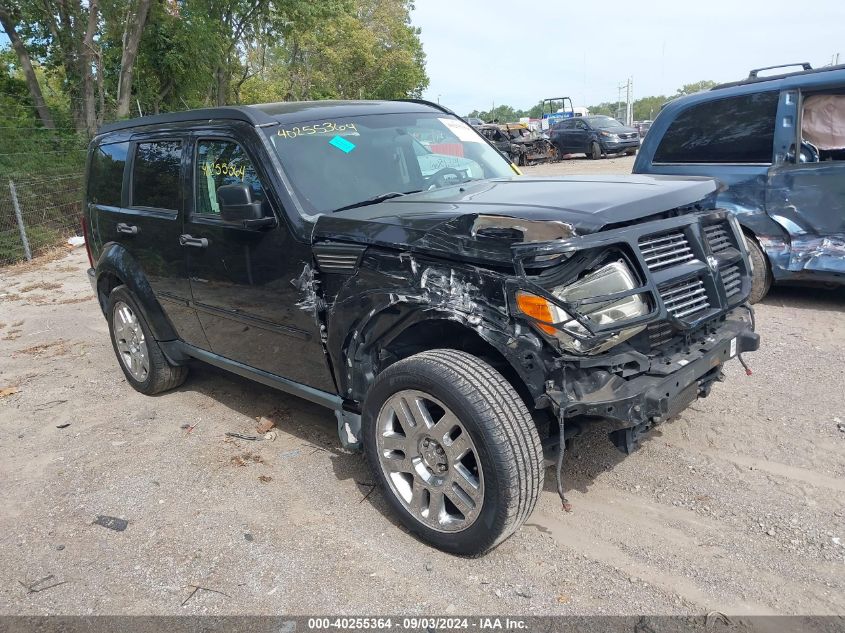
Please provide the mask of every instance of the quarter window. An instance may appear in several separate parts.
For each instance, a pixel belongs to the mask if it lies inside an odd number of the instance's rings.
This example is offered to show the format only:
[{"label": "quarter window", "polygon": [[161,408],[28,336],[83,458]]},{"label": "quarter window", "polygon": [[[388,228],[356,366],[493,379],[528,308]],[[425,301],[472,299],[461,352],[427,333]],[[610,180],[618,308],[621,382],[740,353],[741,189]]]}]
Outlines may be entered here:
[{"label": "quarter window", "polygon": [[180,201],[180,191],[179,182],[182,146],[181,141],[158,141],[137,143],[133,167],[132,206],[174,210],[178,210]]},{"label": "quarter window", "polygon": [[108,206],[121,206],[121,197],[124,169],[128,152],[128,142],[99,145],[93,152],[91,161],[88,196],[90,203]]},{"label": "quarter window", "polygon": [[655,153],[654,162],[685,163],[772,163],[774,131],[779,92],[770,92],[713,100],[693,106],[683,111],[670,126]]},{"label": "quarter window", "polygon": [[220,209],[216,193],[218,187],[235,184],[246,184],[251,188],[253,201],[265,202],[266,198],[263,187],[253,165],[240,145],[230,141],[202,140],[197,143],[197,156],[195,170],[197,186],[197,202],[196,213],[203,215],[220,216]]}]

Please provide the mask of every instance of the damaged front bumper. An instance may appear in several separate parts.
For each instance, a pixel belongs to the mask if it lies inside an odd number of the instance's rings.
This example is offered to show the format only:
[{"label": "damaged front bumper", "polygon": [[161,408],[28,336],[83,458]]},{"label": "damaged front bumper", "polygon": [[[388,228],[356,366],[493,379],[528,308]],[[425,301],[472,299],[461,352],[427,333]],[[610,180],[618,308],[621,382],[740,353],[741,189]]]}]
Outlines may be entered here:
[{"label": "damaged front bumper", "polygon": [[631,362],[631,357],[617,358],[610,354],[600,358],[563,361],[562,379],[547,392],[562,419],[584,416],[596,416],[611,420],[616,426],[610,437],[621,451],[630,452],[639,435],[652,425],[678,414],[696,399],[708,395],[714,382],[721,379],[723,363],[746,352],[756,351],[759,347],[759,335],[755,333],[745,308],[739,308],[729,313],[717,327],[706,329],[698,336],[659,355],[639,361],[646,371],[624,378],[618,368]]}]

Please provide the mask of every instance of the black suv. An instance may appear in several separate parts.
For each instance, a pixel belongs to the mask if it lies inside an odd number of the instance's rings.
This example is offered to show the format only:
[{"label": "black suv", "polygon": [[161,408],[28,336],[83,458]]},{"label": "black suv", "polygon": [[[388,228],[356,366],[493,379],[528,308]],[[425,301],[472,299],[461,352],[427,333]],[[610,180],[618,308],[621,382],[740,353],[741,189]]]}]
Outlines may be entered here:
[{"label": "black suv", "polygon": [[749,264],[737,222],[709,202],[718,186],[714,180],[655,177],[522,178],[482,136],[449,111],[427,102],[314,102],[208,109],[143,118],[107,126],[90,143],[84,222],[91,261],[90,280],[107,319],[115,352],[129,384],[150,395],[183,383],[190,359],[199,359],[333,409],[343,446],[363,449],[392,506],[407,527],[445,551],[481,554],[509,536],[530,514],[543,487],[544,453],[556,458],[559,490],[564,441],[597,416],[612,420],[612,440],[630,451],[639,433],[708,394],[727,360],[759,345],[745,301],[750,285]]}]

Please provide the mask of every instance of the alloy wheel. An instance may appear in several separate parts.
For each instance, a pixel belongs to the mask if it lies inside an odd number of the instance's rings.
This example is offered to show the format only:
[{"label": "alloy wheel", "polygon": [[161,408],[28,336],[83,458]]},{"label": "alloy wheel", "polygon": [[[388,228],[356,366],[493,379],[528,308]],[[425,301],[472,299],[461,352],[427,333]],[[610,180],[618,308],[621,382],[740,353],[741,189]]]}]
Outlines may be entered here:
[{"label": "alloy wheel", "polygon": [[396,393],[385,402],[378,415],[376,440],[380,466],[393,493],[416,519],[429,528],[443,532],[454,532],[466,529],[477,519],[483,505],[484,491],[483,474],[477,448],[465,427],[453,412],[437,399],[423,392],[412,390],[404,390]]},{"label": "alloy wheel", "polygon": [[114,338],[120,359],[126,369],[134,379],[140,382],[144,382],[149,374],[149,362],[148,349],[143,330],[137,316],[129,305],[119,300],[114,306],[113,321]]}]

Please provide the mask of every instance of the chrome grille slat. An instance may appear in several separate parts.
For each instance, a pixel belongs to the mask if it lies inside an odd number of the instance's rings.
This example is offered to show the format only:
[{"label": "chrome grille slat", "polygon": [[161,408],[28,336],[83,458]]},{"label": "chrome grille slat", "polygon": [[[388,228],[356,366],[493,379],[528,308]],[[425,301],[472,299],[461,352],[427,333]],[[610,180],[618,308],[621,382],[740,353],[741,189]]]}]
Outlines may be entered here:
[{"label": "chrome grille slat", "polygon": [[677,318],[682,318],[707,309],[710,305],[705,286],[699,277],[659,288],[661,297],[668,313]]},{"label": "chrome grille slat", "polygon": [[694,256],[683,230],[668,233],[645,236],[639,240],[639,248],[649,270],[654,271],[670,266],[693,260]]}]

